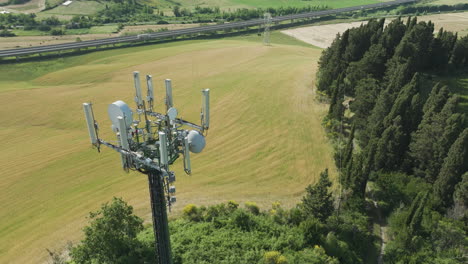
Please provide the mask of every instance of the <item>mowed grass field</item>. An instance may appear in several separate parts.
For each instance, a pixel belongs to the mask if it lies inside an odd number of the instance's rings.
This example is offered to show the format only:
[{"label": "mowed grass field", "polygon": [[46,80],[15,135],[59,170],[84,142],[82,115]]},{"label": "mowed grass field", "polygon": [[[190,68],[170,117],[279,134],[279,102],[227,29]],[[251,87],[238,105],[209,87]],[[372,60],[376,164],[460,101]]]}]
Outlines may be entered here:
[{"label": "mowed grass field", "polygon": [[261,37],[190,41],[103,51],[85,55],[45,61],[0,65],[0,135],[3,140],[0,156],[0,263],[43,263],[47,258],[46,249],[62,249],[68,241],[78,242],[82,235],[81,229],[87,224],[86,216],[114,196],[122,197],[135,208],[136,214],[150,222],[150,211],[147,178],[139,173],[124,173],[120,168],[120,157],[112,150],[103,148],[100,154],[90,146],[82,108],[82,102],[92,102],[102,138],[115,141],[107,115],[107,105],[121,98],[133,107],[134,92],[132,72],[138,70],[142,74],[153,74],[158,110],[162,110],[163,94],[163,80],[170,77],[173,81],[174,102],[182,118],[198,122],[201,103],[201,89],[211,88],[211,127],[208,133],[207,146],[203,153],[192,156],[193,176],[185,176],[181,159],[171,168],[177,173],[177,202],[169,217],[177,216],[186,204],[206,205],[233,200],[240,202],[254,201],[267,210],[273,201],[279,201],[286,207],[292,206],[300,200],[307,185],[316,181],[321,171],[328,167],[334,180],[336,174],[331,149],[321,125],[321,120],[327,110],[327,106],[316,102],[313,89],[315,72],[321,50],[276,33],[272,35],[273,45],[269,47],[261,45]]}]

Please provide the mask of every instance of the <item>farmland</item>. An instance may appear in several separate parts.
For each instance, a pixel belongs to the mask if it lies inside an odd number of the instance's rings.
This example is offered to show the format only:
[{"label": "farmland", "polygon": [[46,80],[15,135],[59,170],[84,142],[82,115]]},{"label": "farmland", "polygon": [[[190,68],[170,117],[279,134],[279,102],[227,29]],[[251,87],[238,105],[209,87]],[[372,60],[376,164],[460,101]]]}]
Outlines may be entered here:
[{"label": "farmland", "polygon": [[185,176],[180,161],[174,167],[177,175],[178,201],[171,216],[177,215],[186,203],[211,204],[229,200],[254,201],[265,208],[276,200],[288,207],[298,202],[308,184],[316,181],[318,174],[326,167],[331,169],[332,178],[336,177],[330,145],[320,124],[328,106],[316,102],[313,90],[315,69],[321,51],[278,33],[272,35],[273,47],[261,46],[261,38],[255,36],[209,41],[189,41],[104,51],[80,56],[0,66],[0,96],[2,123],[0,134],[5,140],[0,158],[2,180],[0,198],[3,207],[0,213],[0,263],[37,263],[44,260],[47,248],[60,249],[69,241],[78,241],[88,213],[115,196],[122,197],[135,207],[137,214],[149,221],[150,215],[146,177],[137,173],[126,174],[120,168],[119,155],[105,148],[101,154],[90,148],[81,103],[93,101],[96,118],[100,125],[100,136],[113,141],[106,109],[109,103],[121,99],[131,104],[133,96],[132,72],[137,70],[144,74],[152,74],[155,82],[157,101],[162,104],[162,82],[166,77],[173,80],[175,104],[183,118],[196,121],[199,117],[201,89],[210,88],[212,92],[212,123],[204,153],[192,156],[193,176]]},{"label": "farmland", "polygon": [[[282,32],[293,37],[321,48],[325,48],[329,46],[338,33],[342,33],[346,30],[355,27],[359,27],[362,23],[366,23],[366,21],[357,21],[359,22],[344,23],[317,25],[284,30]],[[449,31],[458,32],[458,36],[464,36],[468,34],[468,12],[463,12],[459,13],[453,13],[419,16],[418,21],[431,21],[434,23],[435,33],[441,28]],[[389,23],[393,18],[387,18],[385,23]]]},{"label": "farmland", "polygon": [[320,0],[305,1],[299,0],[291,0],[287,1],[283,0],[212,0],[186,0],[172,1],[164,0],[160,1],[148,0],[143,0],[143,2],[152,3],[157,3],[166,8],[174,6],[174,3],[179,3],[181,7],[194,8],[197,6],[205,7],[204,6],[210,7],[217,6],[224,10],[240,8],[262,8],[275,7],[273,8],[292,6],[299,7],[323,5],[329,6],[331,8],[337,8],[382,2],[378,0],[332,0],[328,1]]}]

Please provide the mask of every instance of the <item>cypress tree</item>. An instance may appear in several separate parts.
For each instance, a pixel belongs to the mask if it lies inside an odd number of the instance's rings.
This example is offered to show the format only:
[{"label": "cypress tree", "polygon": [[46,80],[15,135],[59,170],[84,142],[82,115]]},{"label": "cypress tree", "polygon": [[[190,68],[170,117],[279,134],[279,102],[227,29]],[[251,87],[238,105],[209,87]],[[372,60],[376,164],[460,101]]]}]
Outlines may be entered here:
[{"label": "cypress tree", "polygon": [[410,83],[404,86],[399,93],[395,101],[389,114],[385,117],[384,122],[384,127],[388,127],[393,121],[397,116],[401,116],[402,120],[403,131],[409,135],[412,131],[416,129],[419,123],[422,116],[422,103],[420,98],[419,93],[421,82],[420,74],[416,73],[413,77]]},{"label": "cypress tree", "polygon": [[[443,108],[440,112],[436,112],[440,106],[440,101],[432,100],[427,100],[425,107],[426,111],[423,120],[419,126],[417,131],[412,134],[412,141],[409,148],[409,155],[413,161],[414,165],[413,171],[416,176],[425,177],[427,181],[434,182],[438,174],[450,147],[462,130],[464,121],[464,115],[455,112],[458,100],[458,96],[452,96],[445,104]],[[438,94],[445,97],[445,92],[442,88]],[[430,98],[437,95],[432,93]]]},{"label": "cypress tree", "polygon": [[351,62],[346,71],[345,85],[346,87],[346,94],[351,96],[356,95],[357,97],[357,89],[361,80],[368,79],[381,79],[385,73],[386,67],[386,52],[384,47],[380,44],[376,44],[371,46],[360,61],[356,62]]},{"label": "cypress tree", "polygon": [[353,156],[352,156],[349,161],[345,166],[341,168],[341,175],[342,185],[344,189],[350,188],[352,180],[352,172],[354,160],[355,160]]},{"label": "cypress tree", "polygon": [[386,82],[386,87],[390,95],[395,98],[403,86],[407,84],[411,79],[414,75],[416,71],[415,70],[413,60],[412,58],[408,59],[403,59],[399,57],[394,57],[388,61],[387,65],[387,69],[384,78],[385,84]]},{"label": "cypress tree", "polygon": [[423,217],[423,212],[426,205],[426,202],[428,198],[428,192],[425,192],[422,196],[421,200],[419,202],[418,206],[413,215],[410,222],[408,227],[411,234],[416,234],[420,232],[422,219]]},{"label": "cypress tree", "polygon": [[350,161],[353,154],[354,144],[353,145],[355,130],[355,125],[353,125],[351,129],[349,137],[347,143],[343,152],[343,159],[342,163],[343,167],[346,167]]},{"label": "cypress tree", "polygon": [[457,38],[457,35],[450,32],[445,31],[441,27],[436,38],[433,39],[430,48],[430,56],[429,54],[430,62],[426,68],[431,69],[437,70],[438,72],[445,71],[447,68],[450,57],[455,43]]},{"label": "cypress tree", "polygon": [[350,179],[352,188],[352,192],[354,196],[357,196],[361,198],[365,198],[365,191],[368,180],[368,174],[363,173],[364,157],[362,154],[358,154],[353,156],[353,162],[351,171],[350,175],[351,175]]},{"label": "cypress tree", "polygon": [[465,36],[456,41],[456,42],[454,46],[452,54],[450,60],[450,64],[453,68],[458,69],[468,66],[468,36]]},{"label": "cypress tree", "polygon": [[351,29],[349,33],[348,43],[343,57],[347,64],[348,63],[360,60],[371,45],[371,43],[373,36],[382,30],[383,26],[384,20],[378,20],[372,19],[366,24],[361,24],[361,27]]},{"label": "cypress tree", "polygon": [[406,152],[405,151],[404,147],[404,142],[407,135],[403,132],[402,121],[401,116],[397,116],[389,127],[387,127],[380,138],[377,143],[375,157],[375,170],[382,170],[386,171],[399,170],[403,157],[402,153]]},{"label": "cypress tree", "polygon": [[448,208],[453,202],[452,198],[454,191],[455,187],[461,180],[462,175],[468,170],[468,128],[465,128],[464,130],[450,148],[447,156],[441,169],[436,181],[433,186],[435,195],[439,202],[442,207]]},{"label": "cypress tree", "polygon": [[345,70],[347,66],[343,58],[345,50],[348,44],[349,30],[346,30],[341,36],[338,34],[331,46],[323,53],[319,61],[320,70],[317,73],[317,89],[324,92],[329,95],[332,95],[333,91],[330,89],[337,76]]},{"label": "cypress tree", "polygon": [[461,182],[460,182],[456,185],[453,197],[454,203],[453,211],[452,215],[455,219],[459,219],[468,217],[468,172],[467,172],[463,174]]},{"label": "cypress tree", "polygon": [[440,112],[443,107],[447,101],[449,97],[449,90],[447,86],[441,86],[440,83],[436,83],[434,87],[432,89],[430,94],[423,107],[423,121],[421,122],[425,122],[430,120],[434,114]]},{"label": "cypress tree", "polygon": [[384,129],[383,121],[390,111],[392,107],[393,101],[390,95],[387,90],[383,90],[380,94],[370,115],[367,122],[366,133],[360,133],[360,141],[362,146],[366,146],[372,138],[379,138]]},{"label": "cypress tree", "polygon": [[372,78],[366,78],[359,81],[356,87],[356,93],[355,100],[350,104],[350,108],[354,115],[352,118],[353,120],[353,124],[359,129],[365,129],[369,113],[374,107],[376,103],[378,97],[381,91],[381,88],[377,80]]},{"label": "cypress tree", "polygon": [[407,30],[404,36],[399,44],[396,49],[392,60],[396,60],[400,64],[405,62],[412,61],[411,68],[407,69],[411,72],[415,72],[423,70],[426,66],[430,59],[429,54],[429,49],[433,39],[433,33],[434,27],[431,22],[425,23],[426,22],[421,22],[412,26],[412,21],[410,26]]},{"label": "cypress tree", "polygon": [[404,35],[406,31],[406,27],[400,17],[398,17],[398,18],[389,23],[386,27],[379,42],[386,50],[386,58],[389,59],[393,56],[396,48],[400,42]]},{"label": "cypress tree", "polygon": [[417,209],[418,209],[420,202],[421,201],[423,196],[422,192],[419,192],[415,198],[412,202],[408,212],[408,214],[405,221],[405,225],[408,226],[410,225],[411,221],[412,221]]},{"label": "cypress tree", "polygon": [[343,89],[344,89],[343,81],[344,77],[344,73],[341,73],[338,77],[333,83],[332,86],[332,90],[333,90],[331,103],[329,107],[329,112],[328,114],[329,118],[340,120],[342,119],[345,109],[344,104],[343,106],[344,98],[344,93]]},{"label": "cypress tree", "polygon": [[306,195],[303,197],[301,206],[305,214],[306,215],[315,217],[322,221],[326,220],[333,212],[333,203],[332,194],[328,192],[328,190],[332,183],[329,179],[328,173],[328,169],[324,169],[326,170],[320,174],[320,178],[318,182],[314,185],[309,185],[306,189]]},{"label": "cypress tree", "polygon": [[363,164],[362,169],[363,177],[369,179],[371,173],[374,169],[374,160],[377,147],[377,140],[379,139],[373,139],[370,143],[366,148],[364,153],[363,154]]}]

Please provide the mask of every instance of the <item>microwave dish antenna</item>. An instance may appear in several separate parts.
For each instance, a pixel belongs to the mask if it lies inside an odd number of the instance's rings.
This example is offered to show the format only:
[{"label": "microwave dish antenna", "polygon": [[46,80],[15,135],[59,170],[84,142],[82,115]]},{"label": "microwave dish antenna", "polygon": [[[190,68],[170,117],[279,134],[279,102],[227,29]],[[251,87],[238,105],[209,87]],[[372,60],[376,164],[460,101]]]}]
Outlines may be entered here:
[{"label": "microwave dish antenna", "polygon": [[[155,247],[158,264],[172,264],[167,213],[167,208],[171,209],[171,205],[176,202],[175,174],[169,168],[182,154],[184,170],[188,175],[192,173],[192,165],[190,159],[190,153],[201,153],[206,144],[204,133],[209,129],[209,89],[202,90],[202,102],[201,121],[200,125],[178,118],[178,110],[173,106],[172,83],[170,79],[166,79],[164,83],[166,94],[163,98],[166,109],[165,114],[153,111],[155,98],[152,77],[151,75],[146,75],[147,95],[145,99],[142,94],[139,71],[133,73],[135,93],[136,110],[134,111],[124,102],[120,100],[111,103],[108,107],[108,116],[112,123],[112,128],[117,138],[117,144],[111,143],[98,137],[98,123],[95,121],[91,103],[83,103],[88,132],[92,145],[98,147],[104,145],[118,152],[121,157],[122,166],[125,171],[136,170],[148,176],[155,242]],[[138,120],[134,120],[134,113],[138,114]]]},{"label": "microwave dish antenna", "polygon": [[116,128],[120,127],[119,126],[119,122],[118,117],[121,117],[125,119],[126,127],[130,127],[133,121],[133,113],[129,106],[124,102],[120,100],[118,100],[108,106],[108,114],[113,126]]}]

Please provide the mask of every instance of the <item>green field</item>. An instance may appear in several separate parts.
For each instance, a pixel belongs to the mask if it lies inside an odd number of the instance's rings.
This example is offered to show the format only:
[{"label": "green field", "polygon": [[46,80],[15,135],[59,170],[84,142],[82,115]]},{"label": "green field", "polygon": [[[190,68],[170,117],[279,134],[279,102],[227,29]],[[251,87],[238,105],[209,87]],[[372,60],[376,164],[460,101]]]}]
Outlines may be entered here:
[{"label": "green field", "polygon": [[39,36],[48,35],[48,32],[46,32],[38,30],[30,30],[16,29],[11,31],[18,36]]},{"label": "green field", "polygon": [[330,167],[333,178],[337,174],[333,164],[332,149],[320,124],[328,106],[316,102],[312,88],[320,50],[276,33],[272,37],[273,46],[269,47],[261,45],[261,37],[254,36],[210,41],[189,41],[104,51],[44,61],[0,65],[0,96],[2,124],[0,134],[5,139],[0,154],[1,181],[0,204],[0,263],[42,263],[47,254],[45,249],[60,249],[69,241],[78,241],[88,213],[115,196],[122,197],[135,207],[137,215],[150,220],[147,179],[138,173],[125,174],[120,168],[119,156],[113,150],[105,149],[99,154],[90,147],[82,109],[82,102],[92,101],[102,138],[114,140],[107,115],[107,105],[120,98],[133,105],[133,88],[132,71],[139,70],[142,74],[152,74],[155,81],[156,99],[161,109],[163,92],[162,82],[166,77],[173,80],[175,105],[184,119],[199,120],[201,89],[211,88],[212,121],[204,153],[192,156],[193,176],[185,176],[180,160],[173,167],[177,175],[178,201],[171,216],[176,215],[187,203],[212,204],[234,199],[239,202],[254,201],[265,208],[275,200],[289,207],[298,202],[308,184],[314,182],[323,168]]},{"label": "green field", "polygon": [[72,29],[68,29],[66,30],[66,34],[70,35],[75,34],[106,34],[117,33],[118,31],[118,26],[116,25],[107,25],[103,26],[94,26],[90,28]]},{"label": "green field", "polygon": [[38,17],[43,17],[56,16],[62,19],[69,19],[75,15],[91,15],[105,8],[106,4],[104,1],[95,1],[79,0],[75,0],[68,6],[59,5],[52,9],[48,10],[38,13]]},{"label": "green field", "polygon": [[171,7],[178,3],[182,7],[186,7],[193,8],[197,6],[208,7],[219,7],[225,10],[239,8],[253,8],[284,7],[293,6],[297,7],[316,6],[322,6],[326,5],[332,8],[337,8],[351,6],[381,2],[382,1],[376,0],[313,0],[309,1],[299,0],[173,0],[169,1],[165,0],[158,1],[154,0],[143,0],[143,2],[149,2],[166,7]]},{"label": "green field", "polygon": [[428,1],[428,3],[426,4],[433,5],[451,5],[467,3],[467,0],[431,0],[433,1]]},{"label": "green field", "polygon": [[[206,7],[219,7],[223,10],[234,10],[238,8],[265,8],[272,7],[276,8],[281,7],[288,7],[327,6],[330,8],[337,8],[375,3],[385,1],[383,0],[313,0],[309,1],[299,0],[169,0],[139,0],[139,2],[147,4],[162,10],[169,11],[175,6],[177,5],[183,8],[193,9],[197,6]],[[96,1],[77,0],[67,7],[60,5],[53,9],[38,13],[39,17],[44,17],[53,15],[64,18],[68,18],[73,15],[90,15],[106,7],[104,2]]]}]

